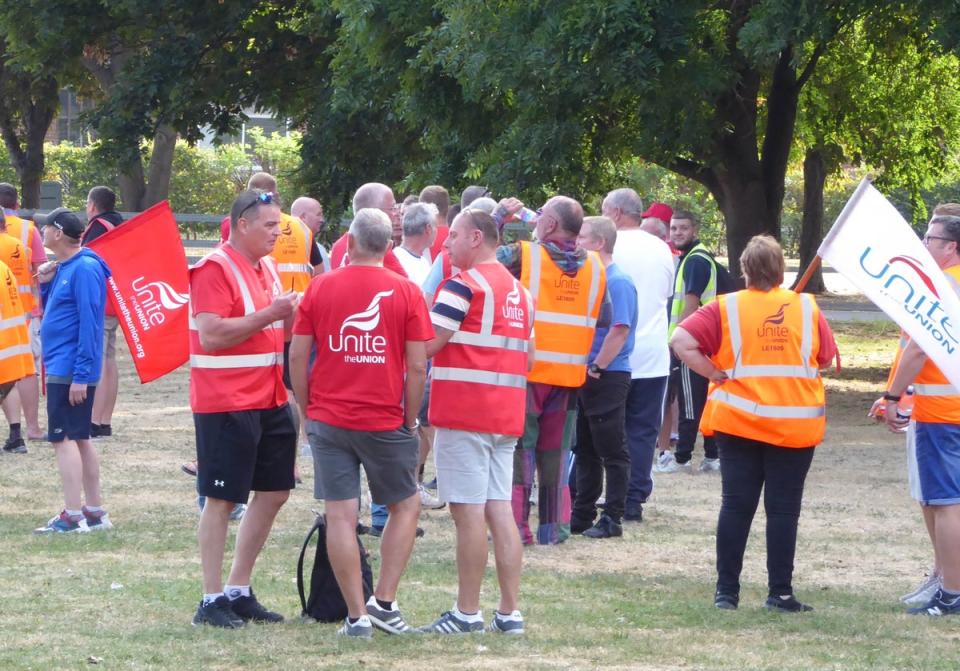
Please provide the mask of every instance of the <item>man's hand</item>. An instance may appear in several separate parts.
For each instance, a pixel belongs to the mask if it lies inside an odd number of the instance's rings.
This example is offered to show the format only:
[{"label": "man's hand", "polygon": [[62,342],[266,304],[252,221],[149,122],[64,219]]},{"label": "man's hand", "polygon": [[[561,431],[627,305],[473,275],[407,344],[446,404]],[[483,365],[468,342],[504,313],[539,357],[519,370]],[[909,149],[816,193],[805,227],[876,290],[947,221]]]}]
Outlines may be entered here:
[{"label": "man's hand", "polygon": [[905,418],[898,417],[898,403],[895,401],[887,401],[884,419],[890,431],[896,433],[903,433],[909,423],[909,417]]},{"label": "man's hand", "polygon": [[69,403],[74,406],[80,405],[87,399],[87,384],[83,383],[71,383],[69,390]]},{"label": "man's hand", "polygon": [[722,384],[729,379],[726,373],[718,368],[710,375],[708,379],[712,382],[718,385]]},{"label": "man's hand", "polygon": [[39,265],[35,276],[39,283],[47,283],[51,281],[56,273],[59,265],[59,261],[54,260],[48,261]]},{"label": "man's hand", "polygon": [[512,219],[516,213],[520,211],[524,206],[523,202],[516,198],[512,197],[508,197],[501,200],[499,203],[496,211],[500,216],[503,221],[508,221]]},{"label": "man's hand", "polygon": [[274,314],[276,320],[285,320],[294,315],[300,300],[300,294],[294,291],[290,291],[282,295],[275,297],[270,307]]}]

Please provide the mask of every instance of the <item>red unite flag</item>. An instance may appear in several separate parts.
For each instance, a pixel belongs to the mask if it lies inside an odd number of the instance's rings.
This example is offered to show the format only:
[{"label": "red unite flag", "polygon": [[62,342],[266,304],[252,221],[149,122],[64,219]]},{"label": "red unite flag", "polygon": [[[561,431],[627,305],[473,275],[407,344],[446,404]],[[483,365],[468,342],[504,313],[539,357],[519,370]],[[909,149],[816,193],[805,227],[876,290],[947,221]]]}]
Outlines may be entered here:
[{"label": "red unite flag", "polygon": [[107,283],[107,293],[117,315],[142,384],[157,379],[184,364],[189,359],[189,343],[188,332],[189,318],[188,267],[185,253],[175,219],[167,201],[162,201],[93,241],[89,247],[102,257],[113,272]]}]

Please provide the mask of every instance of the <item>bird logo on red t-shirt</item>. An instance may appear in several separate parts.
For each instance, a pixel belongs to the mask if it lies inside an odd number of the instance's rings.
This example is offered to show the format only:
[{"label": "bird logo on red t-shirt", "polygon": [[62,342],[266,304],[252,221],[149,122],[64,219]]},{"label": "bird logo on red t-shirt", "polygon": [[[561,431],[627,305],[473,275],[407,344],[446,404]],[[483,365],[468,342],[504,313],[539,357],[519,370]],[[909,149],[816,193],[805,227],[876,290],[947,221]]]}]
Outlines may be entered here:
[{"label": "bird logo on red t-shirt", "polygon": [[341,335],[348,327],[352,327],[362,331],[371,331],[378,326],[380,319],[380,301],[384,298],[391,296],[394,290],[377,292],[366,309],[345,318],[340,329]]}]

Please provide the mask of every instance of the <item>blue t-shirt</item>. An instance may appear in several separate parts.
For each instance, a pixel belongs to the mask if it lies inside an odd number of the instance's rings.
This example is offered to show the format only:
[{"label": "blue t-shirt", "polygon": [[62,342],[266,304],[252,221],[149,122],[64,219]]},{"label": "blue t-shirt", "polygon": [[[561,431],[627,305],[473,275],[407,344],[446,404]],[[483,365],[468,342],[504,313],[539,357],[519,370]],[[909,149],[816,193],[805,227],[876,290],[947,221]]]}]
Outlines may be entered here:
[{"label": "blue t-shirt", "polygon": [[[615,264],[611,263],[606,269],[607,294],[609,298],[611,309],[611,315],[610,326],[629,326],[630,330],[627,339],[620,352],[607,367],[607,371],[631,372],[629,358],[634,346],[635,334],[638,318],[638,302],[637,291],[632,279]],[[597,328],[587,363],[592,363],[600,349],[609,330],[609,326]]]}]

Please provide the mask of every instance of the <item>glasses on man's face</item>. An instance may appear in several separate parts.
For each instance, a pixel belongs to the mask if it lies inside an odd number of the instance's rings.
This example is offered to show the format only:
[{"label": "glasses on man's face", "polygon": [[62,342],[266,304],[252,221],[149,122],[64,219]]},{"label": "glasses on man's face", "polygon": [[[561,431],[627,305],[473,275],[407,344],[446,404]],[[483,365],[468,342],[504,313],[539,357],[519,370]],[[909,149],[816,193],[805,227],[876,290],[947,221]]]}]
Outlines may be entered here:
[{"label": "glasses on man's face", "polygon": [[925,245],[929,245],[929,241],[934,240],[938,240],[952,242],[957,242],[951,238],[940,236],[926,235],[921,239]]},{"label": "glasses on man's face", "polygon": [[256,195],[253,200],[241,210],[237,218],[238,219],[242,218],[247,211],[258,204],[272,204],[274,200],[274,195],[269,192],[264,192]]}]

